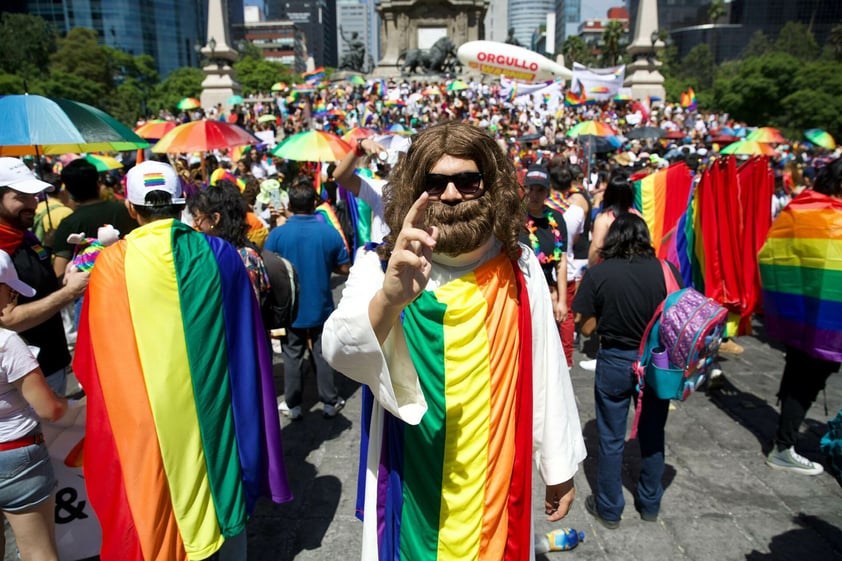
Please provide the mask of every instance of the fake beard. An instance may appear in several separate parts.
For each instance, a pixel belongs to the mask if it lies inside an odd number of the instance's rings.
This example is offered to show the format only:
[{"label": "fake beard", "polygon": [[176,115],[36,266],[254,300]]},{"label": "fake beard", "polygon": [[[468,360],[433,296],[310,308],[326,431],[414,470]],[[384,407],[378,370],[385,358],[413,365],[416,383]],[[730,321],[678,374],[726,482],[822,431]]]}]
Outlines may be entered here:
[{"label": "fake beard", "polygon": [[452,206],[438,201],[432,203],[427,210],[427,225],[438,227],[438,235],[435,251],[441,253],[452,256],[457,256],[475,250],[488,240],[493,231],[493,211],[489,201],[484,196],[477,199],[460,202]]}]

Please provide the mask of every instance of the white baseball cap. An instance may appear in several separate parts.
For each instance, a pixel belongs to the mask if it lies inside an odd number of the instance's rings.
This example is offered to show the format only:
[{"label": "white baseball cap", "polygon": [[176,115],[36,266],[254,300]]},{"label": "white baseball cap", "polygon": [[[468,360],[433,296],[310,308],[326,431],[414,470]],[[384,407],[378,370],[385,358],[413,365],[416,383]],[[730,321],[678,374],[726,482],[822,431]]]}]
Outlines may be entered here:
[{"label": "white baseball cap", "polygon": [[0,186],[8,187],[16,191],[29,194],[37,194],[47,189],[52,189],[53,186],[49,183],[39,180],[32,171],[28,168],[24,162],[17,158],[11,157],[0,157]]},{"label": "white baseball cap", "polygon": [[10,256],[4,251],[0,250],[0,284],[6,284],[20,294],[26,297],[32,297],[36,293],[35,289],[20,280]]},{"label": "white baseball cap", "polygon": [[126,193],[128,201],[137,206],[149,206],[146,202],[146,194],[152,191],[164,191],[170,193],[172,200],[172,204],[184,204],[185,200],[182,196],[182,187],[178,175],[172,166],[163,162],[151,161],[145,161],[130,169],[126,177]]}]

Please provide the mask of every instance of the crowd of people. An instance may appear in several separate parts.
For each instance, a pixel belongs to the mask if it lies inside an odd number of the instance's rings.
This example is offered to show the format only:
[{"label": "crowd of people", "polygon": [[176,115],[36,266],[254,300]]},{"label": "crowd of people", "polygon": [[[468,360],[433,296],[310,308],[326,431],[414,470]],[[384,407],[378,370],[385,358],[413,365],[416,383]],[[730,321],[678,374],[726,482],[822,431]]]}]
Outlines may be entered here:
[{"label": "crowd of people", "polygon": [[[363,559],[426,558],[444,550],[452,557],[526,558],[533,547],[532,461],[546,486],[544,511],[550,521],[563,519],[577,495],[572,481],[586,453],[570,375],[575,345],[594,337],[599,347],[593,368],[599,448],[597,485],[584,506],[607,529],[619,527],[624,509],[621,476],[628,409],[637,398],[633,365],[647,323],[668,290],[648,226],[635,207],[635,181],[679,161],[697,173],[716,158],[728,137],[743,137],[748,128],[723,114],[619,100],[575,107],[533,97],[519,100],[499,86],[473,82],[460,89],[423,81],[381,81],[359,86],[341,83],[248,101],[232,109],[158,116],[175,120],[218,118],[271,134],[267,143],[206,154],[124,156],[124,169],[101,173],[86,159],[48,158],[28,162],[41,179],[18,158],[0,158],[0,368],[6,396],[0,419],[0,459],[9,467],[31,446],[26,467],[0,484],[0,507],[11,523],[24,558],[57,559],[51,516],[55,483],[38,422],[63,415],[70,361],[87,397],[88,419],[85,462],[88,494],[103,526],[102,559],[141,558],[144,550],[194,558],[245,559],[245,523],[260,495],[279,503],[291,499],[281,451],[279,414],[300,421],[307,413],[301,390],[308,370],[314,371],[324,418],[335,418],[346,404],[336,385],[337,372],[364,384],[360,514],[363,519]],[[794,452],[798,428],[827,378],[840,367],[832,356],[791,344],[781,385],[782,412],[769,466],[803,474],[820,474],[823,466]],[[838,154],[803,143],[779,145],[769,163],[776,174],[775,212],[806,188],[838,200],[842,186]],[[644,521],[657,521],[664,491],[665,429],[670,403],[647,392],[639,427],[641,465],[634,506]],[[290,261],[298,277],[298,311],[283,334],[284,400],[277,402],[271,374],[272,338],[264,321],[273,290],[264,257],[267,250]],[[271,155],[272,144],[305,129],[343,134],[359,128],[398,136],[367,135],[351,141],[351,150],[338,162],[293,162]],[[105,223],[117,229],[121,240],[99,250],[93,266],[83,266],[68,234],[94,235]],[[598,120],[614,128],[609,139],[567,136],[573,125]],[[808,387],[794,383],[794,372],[808,363],[816,373]],[[333,274],[348,275],[339,304],[331,296]],[[643,124],[663,130],[648,139],[628,139]]]}]

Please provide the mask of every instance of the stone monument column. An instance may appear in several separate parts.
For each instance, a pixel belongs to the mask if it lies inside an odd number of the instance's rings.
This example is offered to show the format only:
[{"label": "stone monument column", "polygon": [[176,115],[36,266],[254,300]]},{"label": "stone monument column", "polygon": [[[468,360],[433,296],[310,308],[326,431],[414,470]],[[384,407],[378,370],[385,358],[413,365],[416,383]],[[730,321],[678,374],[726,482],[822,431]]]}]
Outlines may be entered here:
[{"label": "stone monument column", "polygon": [[658,38],[658,15],[657,0],[640,0],[638,8],[633,40],[626,51],[633,57],[633,62],[627,66],[625,86],[631,88],[633,99],[642,99],[652,96],[665,100],[664,79],[658,69],[662,64],[657,58],[657,52],[663,49],[664,45]]},{"label": "stone monument column", "polygon": [[205,77],[202,83],[202,91],[200,101],[203,108],[207,110],[221,103],[226,111],[230,111],[227,101],[231,96],[240,94],[242,89],[235,79],[235,71],[230,64],[237,60],[238,53],[229,44],[228,28],[224,0],[208,0],[208,13],[207,44],[199,51],[210,61],[203,69]]}]

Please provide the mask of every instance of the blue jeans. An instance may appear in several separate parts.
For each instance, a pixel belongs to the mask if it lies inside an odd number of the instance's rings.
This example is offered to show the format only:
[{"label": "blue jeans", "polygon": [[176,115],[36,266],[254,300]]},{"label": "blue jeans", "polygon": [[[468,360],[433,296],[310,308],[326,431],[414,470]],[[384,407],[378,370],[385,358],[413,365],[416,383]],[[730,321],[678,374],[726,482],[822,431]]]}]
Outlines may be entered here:
[{"label": "blue jeans", "polygon": [[50,498],[55,491],[56,481],[46,445],[41,443],[0,452],[0,509],[13,513],[24,512]]},{"label": "blue jeans", "polygon": [[[596,501],[600,516],[607,520],[619,520],[625,505],[622,487],[622,468],[628,412],[632,399],[637,400],[636,379],[632,366],[638,355],[637,350],[624,350],[611,348],[598,350],[595,377],[595,393],[596,419],[599,432],[599,454]],[[662,478],[664,470],[664,430],[670,401],[658,399],[651,391],[644,391],[643,406],[638,429],[638,436],[641,452],[641,467],[636,493],[637,506],[641,513],[656,515],[659,511],[663,491]]]}]

